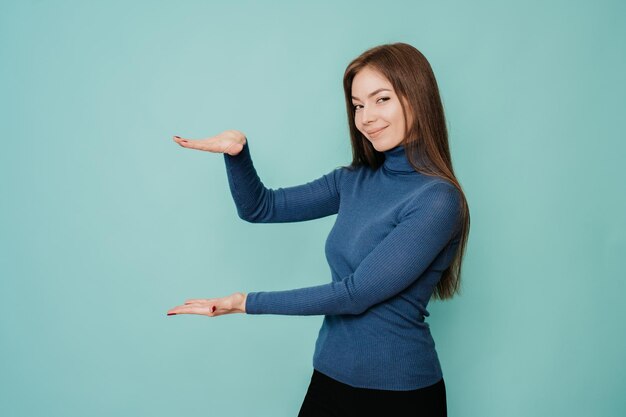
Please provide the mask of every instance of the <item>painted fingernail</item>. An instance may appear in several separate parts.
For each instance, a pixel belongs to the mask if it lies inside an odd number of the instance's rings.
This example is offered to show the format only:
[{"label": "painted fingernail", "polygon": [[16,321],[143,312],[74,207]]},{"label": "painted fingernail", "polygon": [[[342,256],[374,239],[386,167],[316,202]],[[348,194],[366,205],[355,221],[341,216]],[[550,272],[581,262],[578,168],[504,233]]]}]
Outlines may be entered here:
[{"label": "painted fingernail", "polygon": [[212,312],[215,312],[216,308],[216,306],[212,306]]},{"label": "painted fingernail", "polygon": [[168,313],[167,315],[169,316],[170,315],[175,315],[178,313]]}]

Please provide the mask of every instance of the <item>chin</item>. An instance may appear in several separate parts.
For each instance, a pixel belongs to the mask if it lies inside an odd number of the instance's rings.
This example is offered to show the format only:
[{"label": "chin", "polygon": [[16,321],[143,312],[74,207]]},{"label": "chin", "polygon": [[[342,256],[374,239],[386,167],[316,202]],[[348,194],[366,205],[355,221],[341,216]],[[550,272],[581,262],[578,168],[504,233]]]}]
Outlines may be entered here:
[{"label": "chin", "polygon": [[379,152],[384,152],[386,148],[386,146],[379,144],[381,143],[371,142],[375,150]]},{"label": "chin", "polygon": [[380,152],[384,152],[393,148],[399,145],[401,142],[396,143],[382,142],[372,142],[372,144],[377,151]]},{"label": "chin", "polygon": [[395,141],[384,140],[384,138],[374,139],[367,138],[365,135],[363,136],[369,141],[376,151],[381,152],[381,153],[391,149],[397,146],[402,143],[401,139],[400,141],[394,140]]}]

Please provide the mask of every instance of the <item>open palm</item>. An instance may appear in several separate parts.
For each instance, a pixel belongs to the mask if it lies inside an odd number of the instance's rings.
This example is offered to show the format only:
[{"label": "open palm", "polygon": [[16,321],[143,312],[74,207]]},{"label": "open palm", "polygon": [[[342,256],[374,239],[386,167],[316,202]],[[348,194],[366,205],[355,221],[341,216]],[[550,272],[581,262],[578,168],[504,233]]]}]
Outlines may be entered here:
[{"label": "open palm", "polygon": [[245,309],[245,305],[247,294],[241,292],[237,292],[228,296],[219,298],[197,299],[187,299],[183,305],[177,306],[168,310],[167,315],[190,314],[204,315],[212,317],[228,314],[239,313],[246,313]]},{"label": "open palm", "polygon": [[198,139],[191,139],[174,136],[173,139],[181,146],[186,148],[218,153],[227,153],[233,156],[240,153],[246,141],[246,137],[242,132],[235,130],[227,130],[211,137]]}]

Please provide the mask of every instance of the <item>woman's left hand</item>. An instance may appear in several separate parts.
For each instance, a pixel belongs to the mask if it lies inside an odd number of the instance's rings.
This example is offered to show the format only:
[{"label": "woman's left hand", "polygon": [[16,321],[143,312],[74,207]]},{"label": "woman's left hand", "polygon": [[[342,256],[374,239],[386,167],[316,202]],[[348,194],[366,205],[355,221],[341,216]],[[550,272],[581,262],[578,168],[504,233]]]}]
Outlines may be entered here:
[{"label": "woman's left hand", "polygon": [[237,292],[228,296],[220,298],[198,299],[189,299],[182,305],[173,308],[168,311],[167,315],[186,314],[195,314],[204,315],[212,317],[226,314],[241,313],[246,313],[245,306],[247,294],[241,292]]}]

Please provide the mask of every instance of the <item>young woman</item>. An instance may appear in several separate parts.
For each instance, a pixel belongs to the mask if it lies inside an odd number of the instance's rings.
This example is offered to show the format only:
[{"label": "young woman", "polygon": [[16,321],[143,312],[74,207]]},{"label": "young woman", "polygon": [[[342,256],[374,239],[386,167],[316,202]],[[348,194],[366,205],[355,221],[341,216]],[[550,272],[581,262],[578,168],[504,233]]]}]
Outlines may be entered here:
[{"label": "young woman", "polygon": [[211,317],[234,313],[300,315],[324,315],[313,355],[313,375],[298,416],[363,416],[372,415],[443,416],[447,414],[444,378],[429,328],[427,305],[431,298],[447,299],[459,292],[462,260],[469,231],[469,210],[463,191],[453,172],[443,108],[434,75],[426,58],[412,45],[397,43],[377,46],[366,51],[348,65],[343,80],[354,161],[305,184],[286,188],[268,189],[262,183],[253,165],[248,140],[242,132],[229,130],[212,137],[196,140],[173,137],[182,147],[224,154],[229,185],[240,217],[248,222],[269,223],[304,221],[337,214],[335,223],[326,241],[325,251],[332,273],[332,281],[326,284],[283,291],[236,293],[220,298],[192,299],[170,310],[167,314],[203,314]]}]

